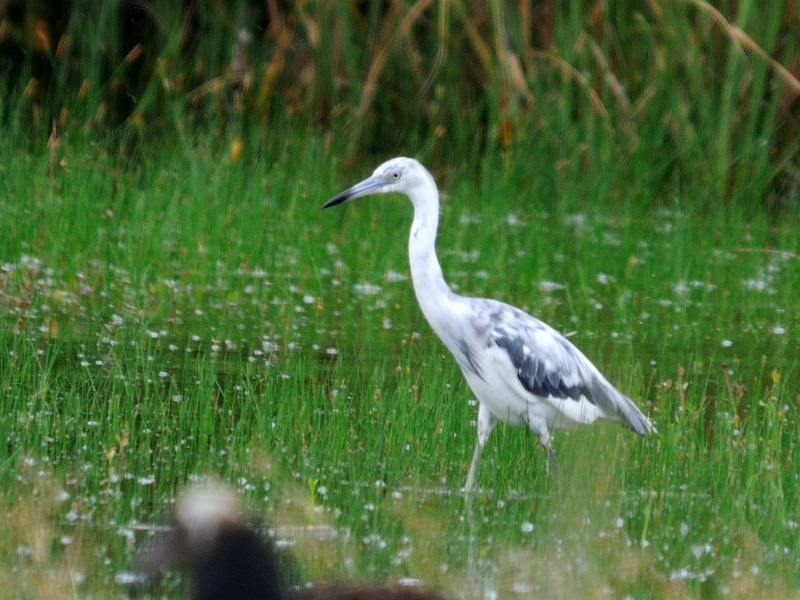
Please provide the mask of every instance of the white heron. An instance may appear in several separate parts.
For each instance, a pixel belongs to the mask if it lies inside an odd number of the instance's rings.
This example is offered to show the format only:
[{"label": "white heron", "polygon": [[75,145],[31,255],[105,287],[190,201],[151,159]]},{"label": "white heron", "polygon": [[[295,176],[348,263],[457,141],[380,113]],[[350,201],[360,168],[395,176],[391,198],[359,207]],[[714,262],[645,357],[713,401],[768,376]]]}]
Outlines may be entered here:
[{"label": "white heron", "polygon": [[527,425],[547,451],[552,471],[556,464],[551,442],[550,428],[568,429],[606,419],[616,420],[643,436],[654,430],[653,425],[632,400],[613,386],[581,351],[562,335],[544,322],[512,306],[495,300],[461,296],[453,292],[446,282],[436,254],[435,244],[439,217],[439,195],[434,179],[424,166],[414,159],[399,156],[380,165],[369,178],[342,192],[327,202],[323,209],[363,196],[396,192],[407,195],[415,208],[409,243],[410,268],[416,296],[423,313],[435,332],[454,356],[479,403],[477,431],[478,437],[465,488],[468,497],[473,487],[481,454],[497,421],[518,425]]}]

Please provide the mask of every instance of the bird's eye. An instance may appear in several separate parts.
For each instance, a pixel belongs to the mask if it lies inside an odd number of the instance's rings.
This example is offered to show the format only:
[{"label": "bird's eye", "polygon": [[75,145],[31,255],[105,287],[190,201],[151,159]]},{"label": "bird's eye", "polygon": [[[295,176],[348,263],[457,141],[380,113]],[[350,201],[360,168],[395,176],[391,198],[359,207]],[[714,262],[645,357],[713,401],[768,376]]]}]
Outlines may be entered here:
[{"label": "bird's eye", "polygon": [[400,172],[396,171],[391,174],[391,178],[392,180],[396,180],[400,178]]}]

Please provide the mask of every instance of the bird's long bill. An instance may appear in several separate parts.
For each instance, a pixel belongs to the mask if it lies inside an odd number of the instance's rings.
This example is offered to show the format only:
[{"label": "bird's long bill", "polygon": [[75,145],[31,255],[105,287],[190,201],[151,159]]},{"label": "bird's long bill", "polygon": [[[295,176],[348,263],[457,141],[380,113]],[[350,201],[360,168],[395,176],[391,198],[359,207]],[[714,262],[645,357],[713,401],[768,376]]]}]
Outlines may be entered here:
[{"label": "bird's long bill", "polygon": [[387,183],[381,178],[372,176],[365,180],[340,193],[327,202],[322,208],[326,208],[334,206],[356,198],[376,193]]}]

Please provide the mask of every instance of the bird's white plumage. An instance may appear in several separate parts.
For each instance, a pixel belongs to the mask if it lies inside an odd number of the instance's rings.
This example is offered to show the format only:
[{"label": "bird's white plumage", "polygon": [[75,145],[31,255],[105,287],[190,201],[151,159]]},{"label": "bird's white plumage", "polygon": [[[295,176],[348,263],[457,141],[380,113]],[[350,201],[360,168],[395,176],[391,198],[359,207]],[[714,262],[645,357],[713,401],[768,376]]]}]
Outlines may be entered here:
[{"label": "bird's white plumage", "polygon": [[466,297],[454,293],[445,282],[435,249],[439,215],[439,195],[433,177],[417,160],[401,157],[387,161],[376,169],[372,176],[333,198],[324,207],[331,206],[366,195],[395,192],[407,195],[415,207],[409,242],[409,256],[413,284],[420,307],[431,326],[456,359],[469,385],[480,402],[478,418],[478,440],[466,485],[467,493],[471,490],[482,450],[496,421],[527,425],[547,450],[554,465],[549,429],[569,428],[611,418],[620,421],[641,435],[645,435],[654,428],[634,402],[610,384],[594,365],[570,342],[550,326],[514,307],[494,300]]}]

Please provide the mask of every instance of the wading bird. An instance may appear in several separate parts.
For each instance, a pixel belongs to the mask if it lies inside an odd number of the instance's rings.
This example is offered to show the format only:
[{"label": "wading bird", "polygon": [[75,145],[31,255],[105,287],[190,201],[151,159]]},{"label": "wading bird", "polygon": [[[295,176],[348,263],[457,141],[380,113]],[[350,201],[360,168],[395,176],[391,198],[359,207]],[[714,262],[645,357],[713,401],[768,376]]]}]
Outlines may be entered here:
[{"label": "wading bird", "polygon": [[436,593],[412,586],[396,585],[364,585],[349,583],[326,583],[293,588],[286,583],[290,576],[285,567],[292,562],[285,556],[279,556],[271,542],[265,539],[257,529],[242,517],[236,494],[223,484],[206,482],[189,487],[177,499],[174,512],[174,526],[166,531],[139,563],[135,578],[130,579],[139,586],[155,581],[162,572],[178,567],[189,573],[191,580],[190,600],[447,600]]},{"label": "wading bird", "polygon": [[415,208],[409,243],[410,268],[416,296],[423,313],[435,332],[454,356],[479,403],[477,433],[478,437],[465,488],[468,497],[474,484],[481,453],[497,421],[527,425],[547,451],[552,471],[557,466],[551,443],[550,428],[568,429],[606,419],[618,420],[643,437],[655,428],[632,400],[615,388],[575,346],[552,327],[514,307],[496,300],[467,297],[454,293],[445,281],[435,248],[440,208],[438,191],[433,177],[421,163],[411,158],[400,157],[389,160],[378,167],[370,177],[334,197],[322,207],[327,208],[363,196],[396,192],[407,195]]}]

